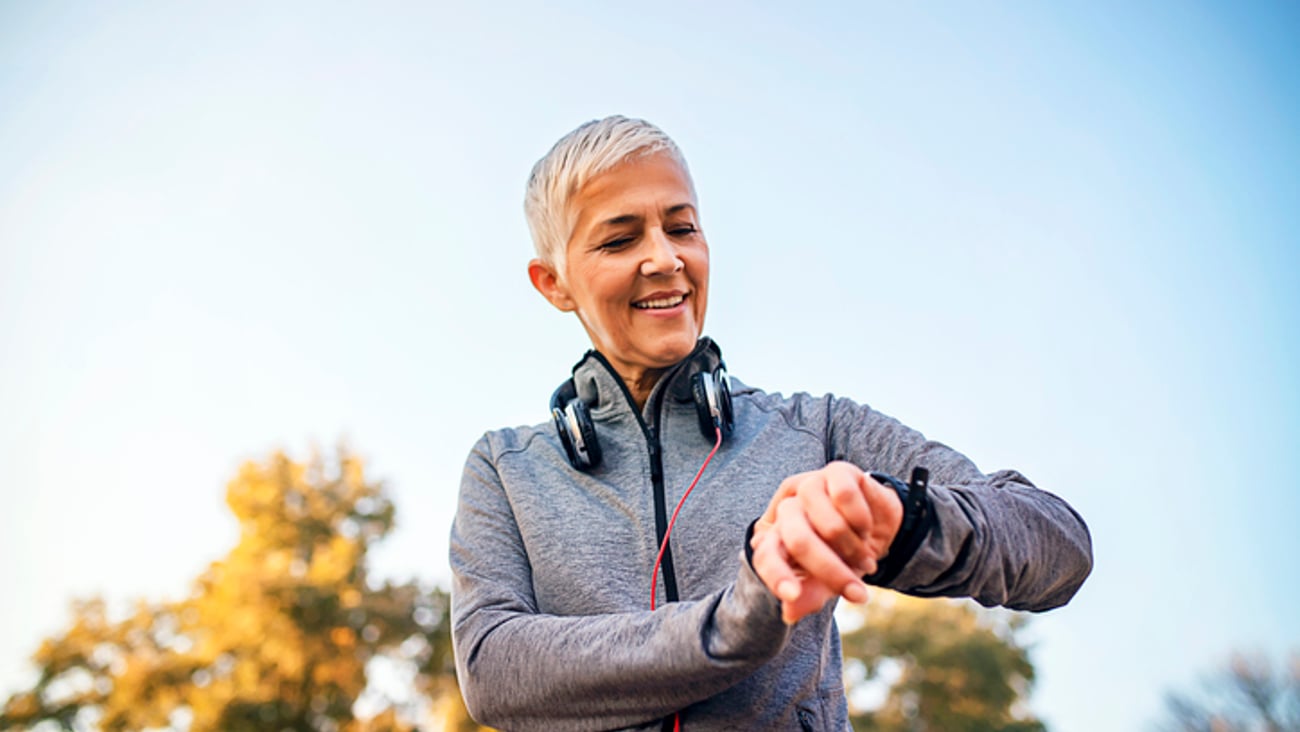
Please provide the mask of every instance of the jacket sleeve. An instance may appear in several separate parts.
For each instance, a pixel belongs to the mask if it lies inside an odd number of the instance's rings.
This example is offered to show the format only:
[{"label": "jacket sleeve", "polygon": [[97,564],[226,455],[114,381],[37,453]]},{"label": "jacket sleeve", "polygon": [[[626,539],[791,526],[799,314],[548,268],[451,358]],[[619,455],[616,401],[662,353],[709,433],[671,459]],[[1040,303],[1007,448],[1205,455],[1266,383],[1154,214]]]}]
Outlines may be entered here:
[{"label": "jacket sleeve", "polygon": [[907,481],[913,467],[926,467],[930,472],[929,496],[934,519],[930,531],[889,587],[911,594],[925,596],[968,596],[986,606],[1000,605],[1019,610],[1043,611],[1067,604],[1092,570],[1091,536],[1082,518],[1061,498],[1037,488],[1019,472],[1008,470],[984,475],[968,458],[885,415],[846,399],[830,398],[828,426],[828,457],[851,461],[864,469],[883,472]]},{"label": "jacket sleeve", "polygon": [[493,462],[487,437],[478,442],[467,460],[450,541],[453,646],[459,683],[470,713],[480,723],[508,729],[603,729],[632,726],[654,721],[734,685],[780,651],[790,630],[780,620],[780,606],[744,561],[733,584],[700,600],[667,604],[655,611],[579,616],[561,616],[539,613],[533,592],[531,567],[508,497]]}]

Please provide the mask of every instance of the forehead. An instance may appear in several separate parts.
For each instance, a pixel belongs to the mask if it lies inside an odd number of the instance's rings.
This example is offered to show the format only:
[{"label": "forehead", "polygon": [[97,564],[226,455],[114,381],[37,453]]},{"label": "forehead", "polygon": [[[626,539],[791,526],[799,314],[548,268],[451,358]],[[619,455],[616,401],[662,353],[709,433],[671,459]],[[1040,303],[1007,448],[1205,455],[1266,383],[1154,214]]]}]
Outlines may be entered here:
[{"label": "forehead", "polygon": [[628,159],[588,180],[571,199],[571,213],[576,216],[575,232],[612,218],[630,215],[640,217],[680,207],[684,204],[694,207],[696,202],[689,174],[673,157],[665,152]]}]

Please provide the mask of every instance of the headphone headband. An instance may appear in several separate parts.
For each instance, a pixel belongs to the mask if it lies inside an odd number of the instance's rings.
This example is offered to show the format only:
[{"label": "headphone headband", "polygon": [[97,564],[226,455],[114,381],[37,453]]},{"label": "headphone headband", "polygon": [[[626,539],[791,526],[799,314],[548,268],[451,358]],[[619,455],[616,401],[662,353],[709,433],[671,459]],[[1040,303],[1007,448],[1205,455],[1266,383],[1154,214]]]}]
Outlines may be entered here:
[{"label": "headphone headband", "polygon": [[[602,460],[602,453],[588,404],[579,397],[574,379],[570,378],[557,388],[551,398],[550,405],[553,421],[561,443],[571,465],[577,470],[586,471],[599,467]],[[729,379],[724,365],[719,358],[716,368],[709,370],[699,357],[710,347],[716,352],[711,340],[703,338],[690,358],[688,368],[701,369],[690,375],[689,383],[701,433],[710,443],[714,442],[719,430],[725,440],[733,432],[734,422]]]}]

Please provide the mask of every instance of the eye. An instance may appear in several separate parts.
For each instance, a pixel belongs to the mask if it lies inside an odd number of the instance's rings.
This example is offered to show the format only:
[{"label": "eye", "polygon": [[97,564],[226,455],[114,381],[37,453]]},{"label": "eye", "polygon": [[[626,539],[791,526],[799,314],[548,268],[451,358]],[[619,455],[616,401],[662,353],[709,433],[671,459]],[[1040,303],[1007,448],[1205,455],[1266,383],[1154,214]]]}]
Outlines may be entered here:
[{"label": "eye", "polygon": [[698,232],[697,228],[691,224],[678,224],[668,228],[668,234],[675,236],[687,236]]},{"label": "eye", "polygon": [[621,237],[602,243],[596,249],[608,251],[616,251],[626,247],[634,241],[634,237]]}]

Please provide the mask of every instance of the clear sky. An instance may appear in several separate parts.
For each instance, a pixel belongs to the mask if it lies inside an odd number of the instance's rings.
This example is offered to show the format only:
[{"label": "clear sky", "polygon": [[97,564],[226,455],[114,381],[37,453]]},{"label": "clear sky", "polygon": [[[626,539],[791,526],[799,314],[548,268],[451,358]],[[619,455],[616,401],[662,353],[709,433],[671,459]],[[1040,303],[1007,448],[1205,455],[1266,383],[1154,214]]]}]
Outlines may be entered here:
[{"label": "clear sky", "polygon": [[400,527],[375,557],[382,574],[447,581],[446,539],[463,457],[484,429],[545,420],[547,398],[588,345],[577,322],[550,309],[525,279],[531,249],[520,203],[527,170],[559,136],[586,120],[617,112],[653,120],[678,140],[693,168],[714,263],[707,331],[720,342],[733,375],[772,391],[836,392],[870,404],[970,455],[985,471],[1013,467],[1070,501],[1091,524],[1096,570],[1073,603],[1032,623],[1039,679],[1032,706],[1058,730],[1142,729],[1159,715],[1162,695],[1218,665],[1231,650],[1300,648],[1300,478],[1300,294],[1300,13],[1294,3],[989,3],[836,5],[660,3],[623,10],[578,4],[54,3],[0,4],[0,694],[24,684],[39,639],[63,626],[72,597],[173,597],[236,540],[222,491],[241,460],[348,439],[393,490]]}]

